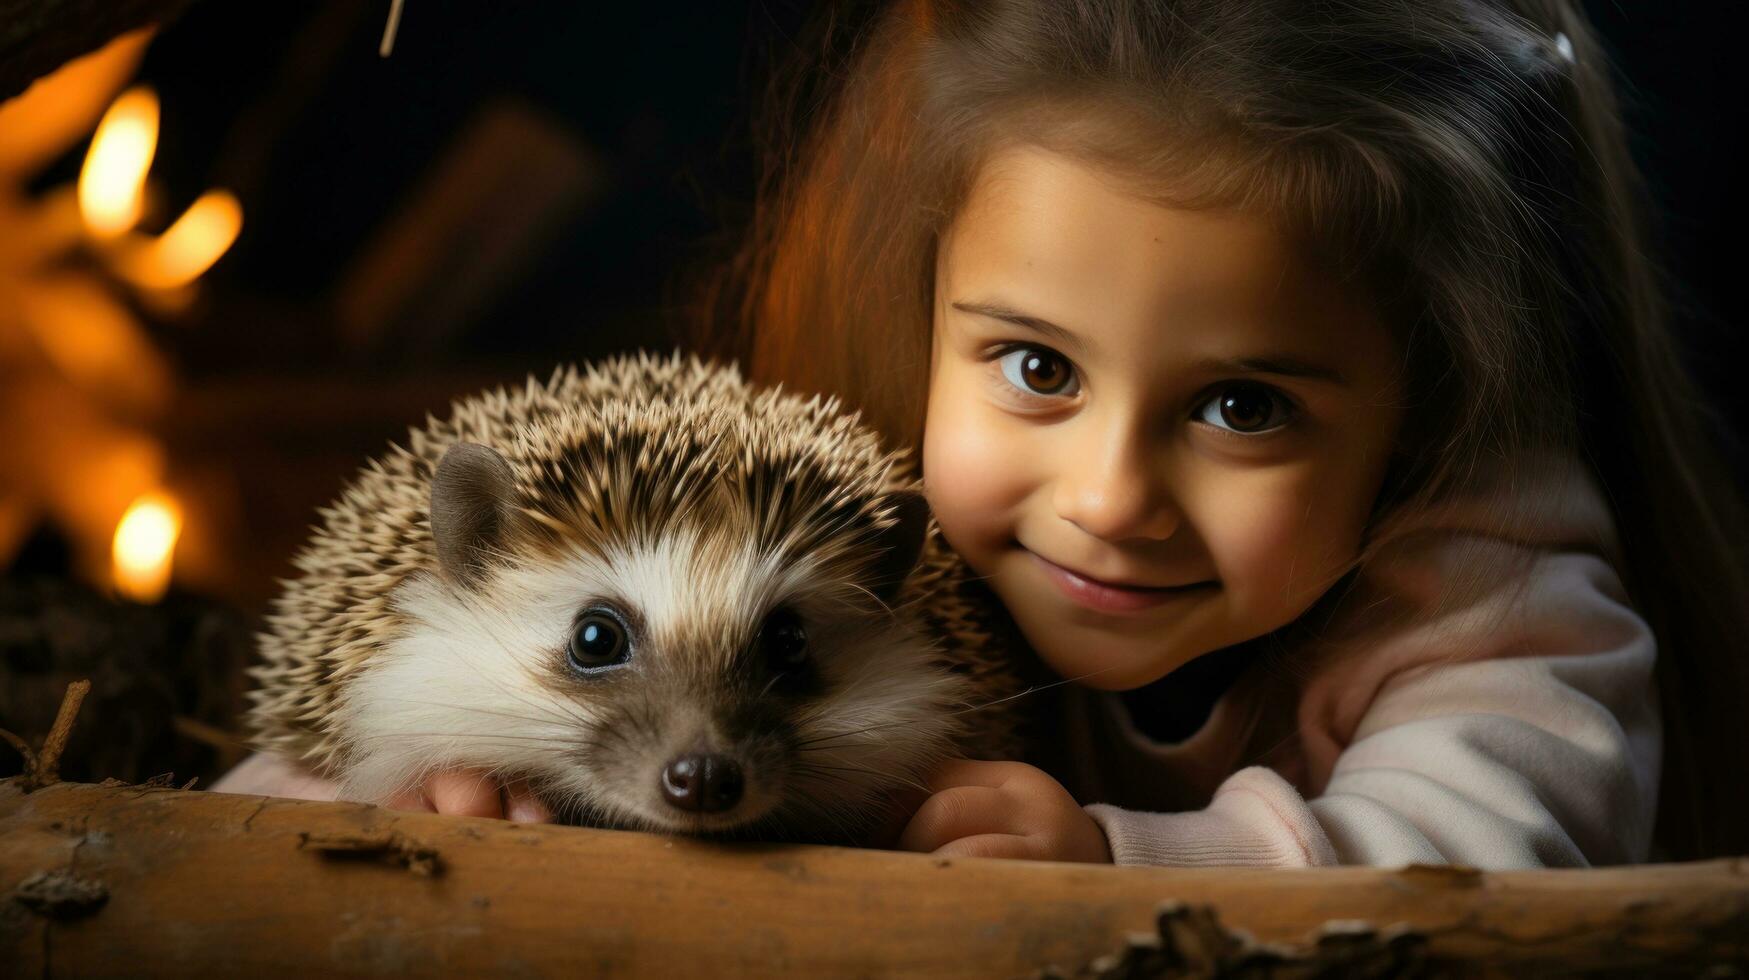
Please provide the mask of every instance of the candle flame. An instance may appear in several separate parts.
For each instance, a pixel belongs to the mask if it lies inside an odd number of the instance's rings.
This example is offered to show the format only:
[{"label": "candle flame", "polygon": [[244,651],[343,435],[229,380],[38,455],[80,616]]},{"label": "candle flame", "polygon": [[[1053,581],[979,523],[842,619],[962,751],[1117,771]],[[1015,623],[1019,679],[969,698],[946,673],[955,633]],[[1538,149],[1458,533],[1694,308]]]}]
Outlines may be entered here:
[{"label": "candle flame", "polygon": [[225,190],[212,190],[202,195],[161,235],[147,245],[132,264],[128,276],[142,287],[164,290],[175,289],[188,284],[203,273],[227,251],[238,235],[242,220],[241,206],[236,197]]},{"label": "candle flame", "polygon": [[145,179],[155,151],[159,125],[159,102],[153,90],[142,86],[124,91],[104,114],[85,159],[78,183],[78,199],[85,224],[94,234],[107,237],[118,235],[133,227],[141,213]]},{"label": "candle flame", "polygon": [[170,579],[172,554],[181,529],[181,516],[175,501],[163,493],[147,493],[138,498],[128,509],[116,528],[113,545],[114,578],[117,591],[128,598],[144,603],[156,602],[167,590]]}]

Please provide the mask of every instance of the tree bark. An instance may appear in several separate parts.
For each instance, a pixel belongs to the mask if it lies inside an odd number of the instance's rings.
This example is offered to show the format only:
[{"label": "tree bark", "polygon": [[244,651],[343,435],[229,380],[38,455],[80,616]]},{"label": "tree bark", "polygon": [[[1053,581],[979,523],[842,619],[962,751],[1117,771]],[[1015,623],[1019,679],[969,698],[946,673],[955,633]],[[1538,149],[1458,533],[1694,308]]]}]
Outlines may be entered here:
[{"label": "tree bark", "polygon": [[125,786],[59,784],[30,793],[0,782],[0,959],[24,975],[548,974],[761,976],[782,972],[841,975],[1018,976],[1049,969],[1068,974],[1234,976],[1273,964],[1271,976],[1308,976],[1339,963],[1377,975],[1679,973],[1749,961],[1749,859],[1606,870],[1487,873],[1447,868],[1286,871],[1147,869],[975,860],[804,846],[723,845],[643,834],[401,813],[371,807]]},{"label": "tree bark", "polygon": [[9,99],[68,61],[94,50],[123,33],[149,23],[166,23],[180,14],[193,0],[0,0],[0,100]]}]

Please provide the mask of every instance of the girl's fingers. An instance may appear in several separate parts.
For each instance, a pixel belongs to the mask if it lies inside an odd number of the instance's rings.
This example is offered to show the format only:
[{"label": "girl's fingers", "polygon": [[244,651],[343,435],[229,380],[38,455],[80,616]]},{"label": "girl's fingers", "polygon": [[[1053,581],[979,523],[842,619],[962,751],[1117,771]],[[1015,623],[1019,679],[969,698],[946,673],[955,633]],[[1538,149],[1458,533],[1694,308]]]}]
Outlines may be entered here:
[{"label": "girl's fingers", "polygon": [[502,818],[504,814],[504,806],[497,781],[482,770],[457,770],[434,774],[426,783],[425,792],[437,813],[468,816]]},{"label": "girl's fingers", "polygon": [[1036,842],[1031,838],[1022,835],[1002,833],[989,833],[953,840],[936,849],[933,853],[939,856],[1022,859],[1040,859],[1041,855],[1036,853]]},{"label": "girl's fingers", "polygon": [[1032,768],[1022,763],[969,760],[960,759],[944,763],[933,772],[927,782],[931,790],[937,792],[960,786],[978,786],[999,789],[1023,771]]},{"label": "girl's fingers", "polygon": [[525,823],[543,823],[552,822],[553,816],[550,810],[530,789],[526,781],[519,781],[504,787],[504,817],[512,822]]},{"label": "girl's fingers", "polygon": [[454,815],[499,818],[525,823],[552,822],[552,812],[530,789],[524,780],[501,787],[498,780],[483,770],[464,769],[436,773],[427,778],[423,784],[404,789],[389,800],[385,805],[396,810],[435,812]]},{"label": "girl's fingers", "polygon": [[382,804],[392,810],[419,812],[434,812],[434,806],[426,795],[423,785],[416,784],[402,789]]},{"label": "girl's fingers", "polygon": [[1005,795],[999,790],[985,786],[958,786],[934,794],[918,810],[899,838],[898,849],[932,853],[949,842],[982,834],[1007,833],[1017,829],[1009,826],[1008,814],[1013,809]]}]

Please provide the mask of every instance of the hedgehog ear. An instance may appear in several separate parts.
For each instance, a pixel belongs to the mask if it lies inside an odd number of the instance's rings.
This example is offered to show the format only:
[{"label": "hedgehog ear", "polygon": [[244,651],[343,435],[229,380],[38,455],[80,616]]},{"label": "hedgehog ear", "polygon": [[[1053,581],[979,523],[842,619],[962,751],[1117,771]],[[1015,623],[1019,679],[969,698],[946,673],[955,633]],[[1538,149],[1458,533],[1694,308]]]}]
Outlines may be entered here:
[{"label": "hedgehog ear", "polygon": [[448,449],[438,464],[431,483],[430,522],[437,555],[445,572],[458,584],[476,586],[487,568],[487,556],[502,545],[502,539],[509,526],[514,492],[514,478],[508,462],[498,451],[479,444],[458,443]]},{"label": "hedgehog ear", "polygon": [[872,589],[883,602],[890,605],[895,601],[904,583],[919,562],[924,547],[931,511],[923,494],[912,489],[887,494],[883,501],[894,513],[894,523],[882,531],[875,545],[881,551],[873,571]]}]

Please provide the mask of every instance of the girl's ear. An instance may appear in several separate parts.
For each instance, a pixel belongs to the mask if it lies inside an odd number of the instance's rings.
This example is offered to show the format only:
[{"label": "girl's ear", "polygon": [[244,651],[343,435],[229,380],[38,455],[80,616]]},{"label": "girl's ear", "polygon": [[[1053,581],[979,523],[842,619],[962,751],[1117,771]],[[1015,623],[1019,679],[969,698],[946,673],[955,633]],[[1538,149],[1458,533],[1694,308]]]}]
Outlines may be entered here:
[{"label": "girl's ear", "polygon": [[886,494],[884,502],[894,515],[894,523],[881,532],[875,546],[881,550],[873,569],[872,589],[882,602],[890,606],[896,599],[905,581],[917,565],[924,547],[930,516],[929,506],[922,493],[914,490],[904,490]]},{"label": "girl's ear", "polygon": [[460,442],[447,450],[435,470],[431,485],[430,520],[437,555],[444,571],[455,583],[472,588],[483,578],[490,554],[501,549],[511,518],[515,484],[509,464],[498,451],[482,445]]}]

